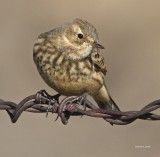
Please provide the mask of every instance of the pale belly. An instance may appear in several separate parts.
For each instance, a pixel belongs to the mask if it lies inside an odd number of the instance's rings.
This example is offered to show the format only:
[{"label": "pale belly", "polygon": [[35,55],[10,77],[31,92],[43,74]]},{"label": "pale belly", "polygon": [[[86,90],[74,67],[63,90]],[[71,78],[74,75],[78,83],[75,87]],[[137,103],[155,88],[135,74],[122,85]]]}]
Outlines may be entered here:
[{"label": "pale belly", "polygon": [[65,79],[67,80],[62,79],[58,79],[54,80],[54,86],[51,87],[55,89],[55,90],[63,95],[69,96],[70,95],[82,95],[82,94],[87,92],[88,93],[91,95],[93,95],[98,92],[100,88],[101,88],[103,84],[103,80],[99,79],[94,79],[94,76],[90,75],[92,76],[89,76],[85,78],[80,78],[77,80],[73,80]]},{"label": "pale belly", "polygon": [[[57,65],[57,66],[51,68],[49,64],[48,66],[49,68],[48,69],[43,67],[41,71],[39,71],[41,75],[44,80],[48,85],[59,93],[63,95],[69,96],[72,95],[82,95],[82,94],[87,92],[88,93],[91,95],[95,95],[103,85],[104,83],[104,75],[100,72],[95,71],[95,70],[91,65],[89,61],[85,61],[87,62],[79,62],[71,63],[67,62],[60,66]],[[88,66],[85,65],[89,64],[88,65]]]}]

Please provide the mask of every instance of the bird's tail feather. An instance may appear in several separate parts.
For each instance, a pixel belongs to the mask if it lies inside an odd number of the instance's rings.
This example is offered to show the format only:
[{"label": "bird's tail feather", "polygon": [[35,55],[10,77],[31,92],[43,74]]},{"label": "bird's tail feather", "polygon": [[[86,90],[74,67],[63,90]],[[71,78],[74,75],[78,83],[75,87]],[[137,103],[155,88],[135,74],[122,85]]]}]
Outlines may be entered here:
[{"label": "bird's tail feather", "polygon": [[97,103],[100,108],[103,109],[116,111],[120,111],[119,107],[117,105],[111,97],[109,95],[109,101],[106,101],[104,102],[100,100],[96,100]]},{"label": "bird's tail feather", "polygon": [[121,110],[119,108],[111,97],[107,89],[106,85],[104,85],[104,87],[103,85],[99,91],[98,91],[96,95],[94,95],[94,98],[100,108],[103,109],[117,111]]}]

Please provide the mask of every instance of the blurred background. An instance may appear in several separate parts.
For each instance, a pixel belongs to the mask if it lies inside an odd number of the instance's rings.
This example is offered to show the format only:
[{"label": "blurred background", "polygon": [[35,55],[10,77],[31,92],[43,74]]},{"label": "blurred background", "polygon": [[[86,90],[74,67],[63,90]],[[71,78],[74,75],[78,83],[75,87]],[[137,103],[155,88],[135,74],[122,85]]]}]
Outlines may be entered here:
[{"label": "blurred background", "polygon": [[[0,5],[0,98],[6,100],[18,102],[25,97],[42,89],[46,89],[51,95],[56,93],[46,85],[40,77],[33,62],[32,55],[32,51],[33,45],[38,35],[74,18],[78,17],[86,20],[93,24],[97,29],[99,33],[100,42],[106,49],[102,52],[108,67],[108,71],[106,79],[109,90],[112,96],[119,106],[123,111],[134,110],[140,110],[143,106],[152,101],[160,98],[160,28],[160,1],[156,0],[99,0],[95,1],[91,0],[82,0],[78,1],[72,0],[13,0],[1,0]],[[86,117],[72,117],[67,126],[63,125],[60,120],[54,122],[56,115],[49,114],[47,119],[44,114],[23,113],[16,124],[12,124],[6,112],[0,110],[0,128],[1,132],[0,137],[0,155],[4,157],[30,157],[35,156],[42,157],[46,156],[49,157],[53,156],[60,157],[66,156],[87,157],[121,157],[128,156],[133,157],[137,156],[146,157],[158,157],[160,152],[159,146],[160,136],[160,121],[155,122],[138,120],[126,126],[112,126],[102,119]],[[137,146],[149,146],[149,148],[137,148]]]}]

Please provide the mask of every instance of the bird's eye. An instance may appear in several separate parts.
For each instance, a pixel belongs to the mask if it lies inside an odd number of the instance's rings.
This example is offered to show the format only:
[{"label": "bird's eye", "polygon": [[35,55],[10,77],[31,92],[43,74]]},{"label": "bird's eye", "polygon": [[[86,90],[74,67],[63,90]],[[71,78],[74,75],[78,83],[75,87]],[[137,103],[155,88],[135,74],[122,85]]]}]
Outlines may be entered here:
[{"label": "bird's eye", "polygon": [[79,39],[83,39],[84,36],[82,35],[84,34],[78,33],[77,35]]}]

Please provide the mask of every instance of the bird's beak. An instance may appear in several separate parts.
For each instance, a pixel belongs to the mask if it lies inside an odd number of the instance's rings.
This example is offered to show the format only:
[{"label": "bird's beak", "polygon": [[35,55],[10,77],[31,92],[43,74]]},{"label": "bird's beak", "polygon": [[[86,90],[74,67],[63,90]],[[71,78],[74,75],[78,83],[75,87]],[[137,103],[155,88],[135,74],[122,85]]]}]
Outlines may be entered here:
[{"label": "bird's beak", "polygon": [[104,49],[104,47],[97,42],[95,40],[94,45],[95,47],[99,49]]}]

